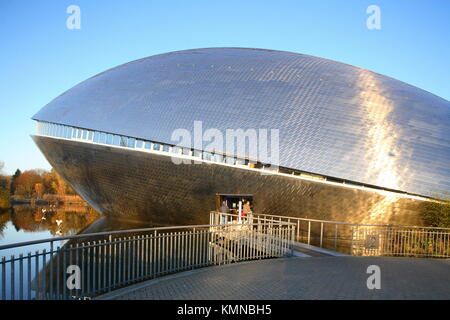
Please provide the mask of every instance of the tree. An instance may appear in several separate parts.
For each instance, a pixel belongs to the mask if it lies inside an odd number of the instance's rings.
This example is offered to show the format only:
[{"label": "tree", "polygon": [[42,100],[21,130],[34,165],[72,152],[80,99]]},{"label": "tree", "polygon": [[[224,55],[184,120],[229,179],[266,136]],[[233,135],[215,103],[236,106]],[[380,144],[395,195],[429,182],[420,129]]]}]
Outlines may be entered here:
[{"label": "tree", "polygon": [[16,190],[16,181],[19,177],[21,174],[20,168],[19,170],[18,168],[14,174],[11,179],[10,192],[11,195],[14,195]]},{"label": "tree", "polygon": [[54,190],[56,190],[56,194],[61,195],[67,194],[66,193],[66,185],[63,179],[57,174],[55,176],[56,179],[53,181],[52,185]]},{"label": "tree", "polygon": [[51,172],[45,172],[42,176],[43,181],[42,182],[44,186],[46,195],[47,194],[56,194],[56,190],[53,187],[53,183],[56,178],[53,168]]},{"label": "tree", "polygon": [[6,191],[10,189],[10,185],[11,177],[6,175],[4,175],[2,174],[2,170],[4,166],[4,164],[1,160],[0,162],[0,188],[2,188]]},{"label": "tree", "polygon": [[45,190],[44,185],[41,183],[36,183],[34,187],[36,194],[38,198],[42,198],[43,195]]},{"label": "tree", "polygon": [[19,175],[15,180],[15,195],[20,195],[28,198],[32,197],[35,192],[35,185],[42,182],[42,177],[34,170],[27,170]]},{"label": "tree", "polygon": [[11,206],[9,193],[4,188],[0,187],[0,210],[4,210],[5,209],[10,208],[10,205]]},{"label": "tree", "polygon": [[53,192],[59,195],[75,195],[76,193],[54,169],[52,169],[50,173],[51,181],[51,188],[55,191]]},{"label": "tree", "polygon": [[8,191],[9,190],[10,190],[11,177],[9,176],[4,175],[0,175],[0,188],[2,188]]},{"label": "tree", "polygon": [[426,201],[422,203],[422,212],[421,214],[426,226],[435,227],[439,227],[450,228],[450,200],[442,200],[438,201]]},{"label": "tree", "polygon": [[[29,170],[21,172],[18,168],[13,176],[8,178],[6,186],[11,186],[5,190],[11,190],[11,194],[28,198],[35,196],[40,198],[45,194],[70,195],[76,195],[76,193],[53,168],[50,172],[39,169]],[[0,175],[0,188],[2,185]]]}]

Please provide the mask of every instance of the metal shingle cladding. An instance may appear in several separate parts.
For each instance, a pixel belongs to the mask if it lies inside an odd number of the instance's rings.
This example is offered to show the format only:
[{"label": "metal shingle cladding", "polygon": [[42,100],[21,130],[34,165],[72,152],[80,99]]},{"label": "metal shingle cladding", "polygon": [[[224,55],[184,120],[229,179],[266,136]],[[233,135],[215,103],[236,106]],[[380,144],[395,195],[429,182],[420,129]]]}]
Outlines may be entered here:
[{"label": "metal shingle cladding", "polygon": [[38,112],[32,119],[109,132],[169,143],[173,129],[184,128],[193,131],[194,120],[203,120],[203,129],[216,128],[225,133],[225,129],[280,129],[280,166],[287,167],[423,195],[438,196],[450,192],[450,101],[394,79],[359,68],[325,59],[294,53],[255,49],[231,48],[210,48],[181,51],[153,56],[119,66],[84,81],[53,100]]}]

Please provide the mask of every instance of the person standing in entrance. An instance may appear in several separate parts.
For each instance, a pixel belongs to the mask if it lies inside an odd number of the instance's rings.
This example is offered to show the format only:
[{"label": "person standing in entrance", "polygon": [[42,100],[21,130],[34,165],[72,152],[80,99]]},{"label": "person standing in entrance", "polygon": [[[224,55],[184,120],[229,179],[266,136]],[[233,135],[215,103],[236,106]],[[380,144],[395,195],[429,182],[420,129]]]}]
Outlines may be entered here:
[{"label": "person standing in entrance", "polygon": [[[220,214],[221,213],[224,213],[229,214],[230,212],[230,210],[228,206],[226,201],[222,201],[222,205],[219,209]],[[225,224],[226,222],[227,216],[225,215],[221,215],[221,224]]]},{"label": "person standing in entrance", "polygon": [[250,202],[248,201],[246,201],[243,207],[243,217],[246,217],[248,219],[251,213],[252,213],[250,205]]}]

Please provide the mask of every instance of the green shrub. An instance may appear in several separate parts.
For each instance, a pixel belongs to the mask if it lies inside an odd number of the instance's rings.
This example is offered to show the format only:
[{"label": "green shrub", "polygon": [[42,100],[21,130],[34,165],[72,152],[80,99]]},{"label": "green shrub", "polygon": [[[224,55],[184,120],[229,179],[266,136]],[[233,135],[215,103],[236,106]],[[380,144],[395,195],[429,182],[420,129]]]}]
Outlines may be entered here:
[{"label": "green shrub", "polygon": [[421,211],[422,218],[426,226],[437,227],[441,227],[450,228],[450,200],[442,200],[440,201],[427,201],[422,204],[423,207]]}]

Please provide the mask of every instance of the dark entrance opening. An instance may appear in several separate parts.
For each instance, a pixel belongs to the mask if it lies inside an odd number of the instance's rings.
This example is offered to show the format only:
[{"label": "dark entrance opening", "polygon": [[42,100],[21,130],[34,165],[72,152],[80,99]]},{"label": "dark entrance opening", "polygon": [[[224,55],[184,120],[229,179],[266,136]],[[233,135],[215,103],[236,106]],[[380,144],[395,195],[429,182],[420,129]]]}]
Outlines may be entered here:
[{"label": "dark entrance opening", "polygon": [[254,202],[253,197],[253,195],[245,194],[217,194],[216,199],[216,209],[218,210],[222,204],[223,201],[226,201],[227,206],[230,208],[230,213],[234,214],[238,214],[239,206],[240,208],[239,203],[241,203],[241,208],[244,206],[245,202],[249,201],[251,210],[253,211]]}]

